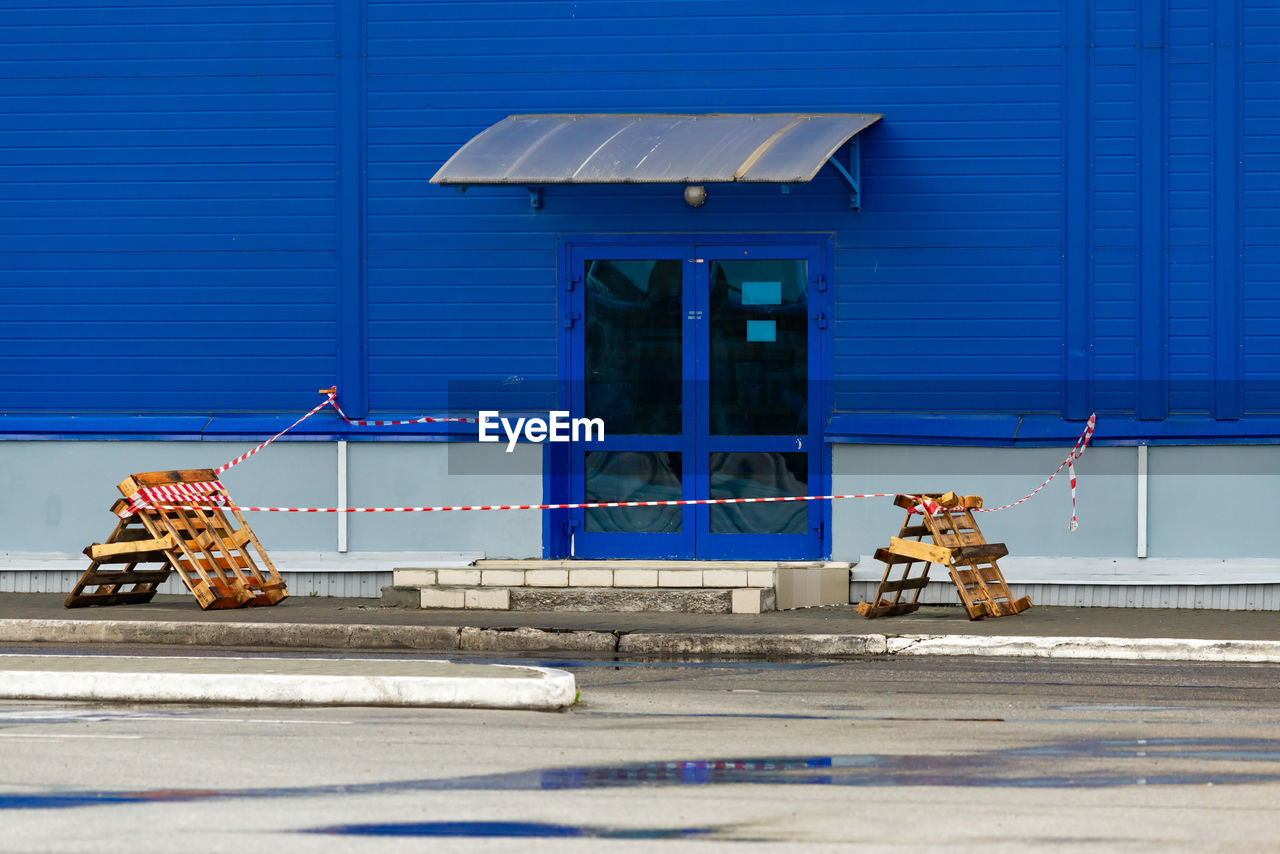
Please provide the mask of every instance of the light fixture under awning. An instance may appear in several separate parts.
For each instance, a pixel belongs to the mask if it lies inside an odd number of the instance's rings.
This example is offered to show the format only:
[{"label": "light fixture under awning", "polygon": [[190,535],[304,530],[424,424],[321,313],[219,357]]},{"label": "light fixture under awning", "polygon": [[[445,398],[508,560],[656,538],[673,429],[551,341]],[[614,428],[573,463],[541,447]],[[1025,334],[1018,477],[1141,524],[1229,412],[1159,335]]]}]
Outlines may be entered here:
[{"label": "light fixture under awning", "polygon": [[[840,147],[882,117],[877,114],[841,113],[773,113],[765,114],[556,114],[511,116],[486,129],[457,150],[432,178],[431,183],[458,186],[514,184],[532,187],[549,184],[770,182],[785,184],[809,182]],[[852,185],[856,180],[835,160],[831,161]]]}]

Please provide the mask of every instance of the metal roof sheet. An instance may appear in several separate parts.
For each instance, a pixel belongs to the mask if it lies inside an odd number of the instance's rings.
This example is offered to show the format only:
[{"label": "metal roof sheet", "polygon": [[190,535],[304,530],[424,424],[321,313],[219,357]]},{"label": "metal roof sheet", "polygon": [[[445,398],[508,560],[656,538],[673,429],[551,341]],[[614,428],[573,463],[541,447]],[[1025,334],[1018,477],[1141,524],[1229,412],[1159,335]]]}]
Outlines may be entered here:
[{"label": "metal roof sheet", "polygon": [[766,114],[555,114],[510,116],[483,131],[460,148],[431,179],[432,183],[450,185],[507,184],[771,182],[794,183],[810,181],[842,144],[881,118],[878,114],[838,113],[774,113]]}]

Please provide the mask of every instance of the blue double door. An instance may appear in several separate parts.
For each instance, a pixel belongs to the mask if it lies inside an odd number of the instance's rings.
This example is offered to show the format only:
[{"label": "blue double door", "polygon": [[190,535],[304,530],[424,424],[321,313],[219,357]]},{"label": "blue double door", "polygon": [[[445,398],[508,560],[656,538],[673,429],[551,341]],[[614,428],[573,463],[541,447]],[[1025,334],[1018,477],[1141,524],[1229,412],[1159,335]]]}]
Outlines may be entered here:
[{"label": "blue double door", "polygon": [[[565,311],[562,387],[573,417],[603,421],[604,439],[572,444],[558,455],[564,470],[559,481],[571,502],[650,501],[798,496],[827,493],[829,456],[820,436],[825,395],[821,381],[828,312],[822,244],[676,243],[574,244],[566,247],[562,285]],[[709,504],[567,511],[560,551],[581,558],[814,559],[824,557],[828,501]]]}]

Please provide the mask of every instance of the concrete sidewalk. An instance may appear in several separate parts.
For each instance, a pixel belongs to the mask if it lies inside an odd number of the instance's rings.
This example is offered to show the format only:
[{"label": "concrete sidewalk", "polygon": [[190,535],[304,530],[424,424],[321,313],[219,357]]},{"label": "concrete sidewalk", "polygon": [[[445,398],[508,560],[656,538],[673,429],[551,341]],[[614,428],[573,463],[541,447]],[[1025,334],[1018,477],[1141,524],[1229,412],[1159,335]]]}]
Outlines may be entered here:
[{"label": "concrete sidewalk", "polygon": [[375,599],[291,598],[274,607],[201,612],[189,596],[158,597],[150,604],[69,610],[61,607],[61,594],[0,594],[0,644],[155,644],[242,648],[259,650],[310,649],[419,650],[437,652],[477,651],[498,653],[567,652],[637,656],[722,655],[780,657],[883,655],[976,655],[1258,662],[1280,662],[1280,612],[1037,607],[1016,616],[970,622],[960,607],[927,607],[905,617],[866,620],[848,606],[740,615],[657,613],[432,611],[382,608]]}]

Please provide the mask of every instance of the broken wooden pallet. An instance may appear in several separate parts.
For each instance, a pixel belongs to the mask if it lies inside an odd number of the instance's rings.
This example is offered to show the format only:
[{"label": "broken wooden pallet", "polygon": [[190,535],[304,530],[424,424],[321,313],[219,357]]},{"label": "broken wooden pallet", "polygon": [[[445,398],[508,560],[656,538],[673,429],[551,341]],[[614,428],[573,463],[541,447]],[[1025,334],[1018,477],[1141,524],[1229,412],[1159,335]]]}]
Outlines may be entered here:
[{"label": "broken wooden pallet", "polygon": [[[889,547],[878,549],[874,557],[886,566],[872,602],[860,602],[857,611],[867,618],[908,614],[918,609],[920,593],[927,586],[929,567],[935,563],[946,567],[971,620],[1016,614],[1032,606],[1029,597],[1013,598],[996,561],[1009,553],[1003,543],[987,543],[973,516],[973,510],[981,508],[983,499],[977,495],[963,496],[950,492],[944,494],[898,495],[894,503],[908,512],[897,537],[891,538]],[[894,567],[902,567],[901,576],[893,577]],[[921,574],[911,576],[918,563]],[[905,601],[902,594],[911,591],[911,598]]]},{"label": "broken wooden pallet", "polygon": [[[92,562],[64,603],[67,608],[148,602],[172,571],[176,571],[203,609],[237,608],[247,605],[273,605],[287,597],[286,584],[212,469],[139,473],[128,477],[117,486],[126,499],[116,501],[111,512],[122,517],[105,543],[95,543],[83,550]],[[149,490],[174,486],[202,493],[204,498],[149,499]],[[146,499],[130,514],[139,497]],[[174,509],[160,509],[156,504]]]}]

